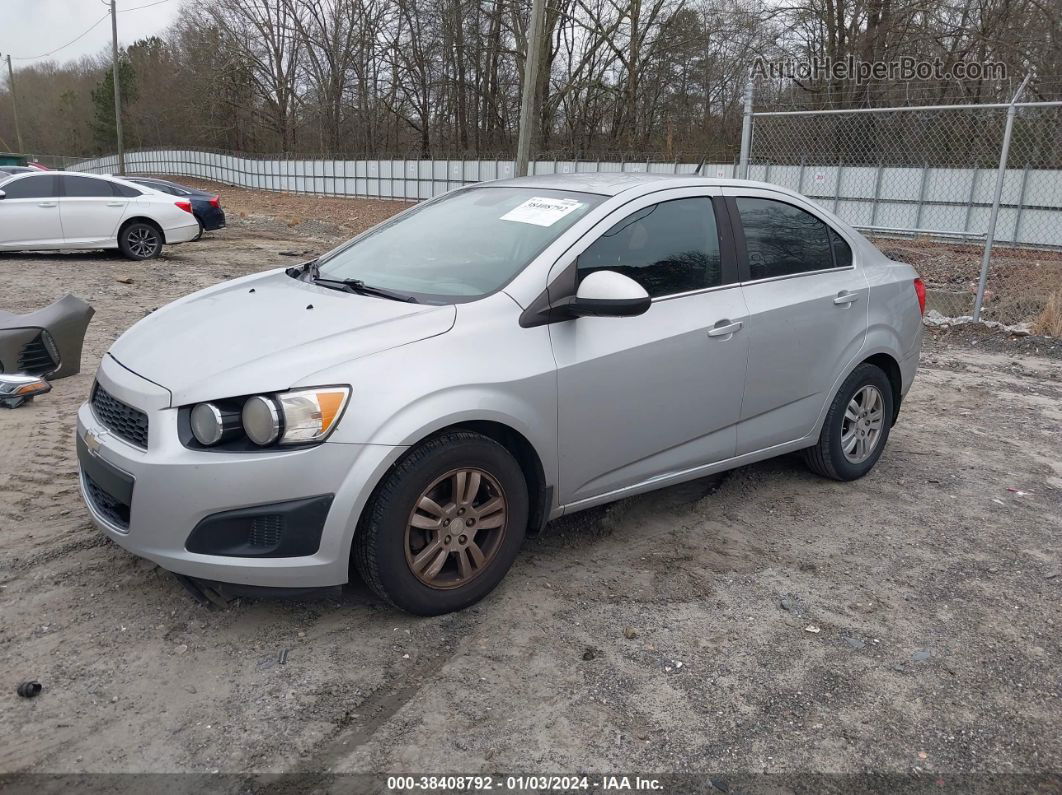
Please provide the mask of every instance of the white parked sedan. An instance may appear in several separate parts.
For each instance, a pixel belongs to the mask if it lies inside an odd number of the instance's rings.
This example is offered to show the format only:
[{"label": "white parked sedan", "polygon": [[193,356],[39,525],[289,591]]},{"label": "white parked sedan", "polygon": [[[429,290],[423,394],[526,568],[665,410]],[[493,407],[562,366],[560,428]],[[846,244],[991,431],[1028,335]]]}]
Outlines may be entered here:
[{"label": "white parked sedan", "polygon": [[0,180],[0,250],[118,249],[129,259],[142,260],[157,257],[163,245],[192,241],[200,232],[189,202],[114,177],[56,172],[27,174],[17,174]]}]

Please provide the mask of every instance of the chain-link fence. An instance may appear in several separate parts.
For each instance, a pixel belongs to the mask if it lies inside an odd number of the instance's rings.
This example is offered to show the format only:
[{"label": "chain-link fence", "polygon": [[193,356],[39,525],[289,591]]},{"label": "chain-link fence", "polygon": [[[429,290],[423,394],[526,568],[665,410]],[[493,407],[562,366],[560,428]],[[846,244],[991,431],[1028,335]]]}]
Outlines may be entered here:
[{"label": "chain-link fence", "polygon": [[[748,150],[743,155],[749,177],[787,186],[810,197],[875,238],[885,251],[916,266],[927,283],[929,308],[949,317],[976,315],[1008,324],[1037,323],[1054,293],[1062,291],[1062,102],[785,112],[750,112],[752,128]],[[982,265],[988,265],[980,314],[976,305]],[[1008,115],[1012,115],[1007,155],[1001,161],[1008,138]]]}]

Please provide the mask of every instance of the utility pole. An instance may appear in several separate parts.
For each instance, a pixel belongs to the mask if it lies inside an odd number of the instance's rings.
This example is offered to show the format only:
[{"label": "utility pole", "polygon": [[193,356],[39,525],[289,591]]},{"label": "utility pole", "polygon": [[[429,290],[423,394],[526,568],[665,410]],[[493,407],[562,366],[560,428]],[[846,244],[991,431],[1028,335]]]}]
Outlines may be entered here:
[{"label": "utility pole", "polygon": [[544,25],[545,0],[532,0],[531,17],[529,21],[524,76],[519,125],[517,153],[516,176],[527,176],[532,133],[534,125],[534,117],[539,69],[539,58]]},{"label": "utility pole", "polygon": [[742,179],[748,179],[752,134],[754,83],[752,72],[750,71],[746,81],[743,100],[743,117],[739,160],[738,177]]},{"label": "utility pole", "polygon": [[116,0],[110,0],[110,8],[112,20],[112,63],[113,83],[117,145],[118,171],[120,175],[125,175],[125,163],[123,145],[123,137],[121,115],[119,63],[116,9]]},{"label": "utility pole", "polygon": [[23,143],[20,131],[17,110],[17,102],[13,72],[11,54],[6,55],[9,78],[9,88],[11,97],[13,117],[15,128],[18,147],[21,154],[23,151]]}]

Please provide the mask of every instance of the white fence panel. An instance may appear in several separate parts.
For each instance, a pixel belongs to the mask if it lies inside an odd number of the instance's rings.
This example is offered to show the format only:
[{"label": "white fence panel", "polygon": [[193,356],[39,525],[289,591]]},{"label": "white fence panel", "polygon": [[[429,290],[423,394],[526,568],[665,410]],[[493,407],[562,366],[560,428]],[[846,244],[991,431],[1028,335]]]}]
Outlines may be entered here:
[{"label": "white fence panel", "polygon": [[[983,235],[987,225],[996,171],[992,169],[934,168],[752,163],[748,177],[797,190],[856,227],[976,238]],[[379,198],[420,201],[474,182],[512,177],[516,163],[505,160],[349,160],[253,158],[207,151],[159,149],[126,153],[126,169],[129,174],[167,174],[212,180],[247,188],[333,196]],[[1062,170],[1015,168],[1006,172],[996,240],[1038,246],[1062,247]],[[546,160],[531,163],[532,174],[619,173],[692,174],[699,166],[694,163],[654,162],[562,161]],[[111,155],[75,163],[69,170],[114,174],[118,158]],[[733,163],[700,164],[700,176],[726,179],[734,177],[738,167]]]}]

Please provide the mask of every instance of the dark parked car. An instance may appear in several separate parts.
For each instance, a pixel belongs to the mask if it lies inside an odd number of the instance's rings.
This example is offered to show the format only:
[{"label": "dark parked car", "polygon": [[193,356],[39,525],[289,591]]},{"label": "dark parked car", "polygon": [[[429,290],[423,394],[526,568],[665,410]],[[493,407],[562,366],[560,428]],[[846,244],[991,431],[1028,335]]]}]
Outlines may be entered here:
[{"label": "dark parked car", "polygon": [[200,235],[205,231],[211,231],[223,228],[227,225],[225,215],[220,205],[220,199],[218,195],[162,179],[145,177],[125,177],[127,181],[135,183],[169,194],[186,198],[191,202],[193,214],[200,226]]}]

